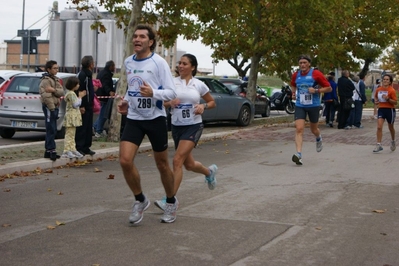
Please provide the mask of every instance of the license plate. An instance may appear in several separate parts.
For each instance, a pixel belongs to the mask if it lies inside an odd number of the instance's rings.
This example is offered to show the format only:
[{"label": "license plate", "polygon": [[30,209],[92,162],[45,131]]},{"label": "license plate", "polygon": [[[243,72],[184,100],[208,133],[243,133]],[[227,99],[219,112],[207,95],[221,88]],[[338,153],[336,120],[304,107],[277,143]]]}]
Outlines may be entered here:
[{"label": "license plate", "polygon": [[12,127],[29,128],[37,128],[37,122],[20,121],[11,121],[11,125]]}]

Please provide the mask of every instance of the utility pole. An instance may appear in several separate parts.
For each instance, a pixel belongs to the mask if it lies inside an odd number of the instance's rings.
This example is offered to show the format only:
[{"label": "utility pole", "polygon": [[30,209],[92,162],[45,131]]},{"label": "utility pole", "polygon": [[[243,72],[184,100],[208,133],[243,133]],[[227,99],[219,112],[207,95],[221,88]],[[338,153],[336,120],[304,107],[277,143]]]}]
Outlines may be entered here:
[{"label": "utility pole", "polygon": [[[23,38],[21,35],[20,50],[20,69],[22,72],[23,56]],[[23,0],[23,5],[22,22],[22,30],[24,30],[24,25],[25,9],[25,0]]]}]

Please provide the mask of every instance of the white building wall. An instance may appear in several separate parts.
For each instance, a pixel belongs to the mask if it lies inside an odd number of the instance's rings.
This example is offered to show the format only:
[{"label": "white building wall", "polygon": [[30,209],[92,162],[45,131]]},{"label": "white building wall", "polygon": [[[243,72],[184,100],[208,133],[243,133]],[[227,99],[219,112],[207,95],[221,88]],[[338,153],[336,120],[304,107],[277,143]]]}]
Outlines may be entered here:
[{"label": "white building wall", "polygon": [[6,64],[7,56],[7,44],[5,43],[1,43],[0,46],[0,65]]}]

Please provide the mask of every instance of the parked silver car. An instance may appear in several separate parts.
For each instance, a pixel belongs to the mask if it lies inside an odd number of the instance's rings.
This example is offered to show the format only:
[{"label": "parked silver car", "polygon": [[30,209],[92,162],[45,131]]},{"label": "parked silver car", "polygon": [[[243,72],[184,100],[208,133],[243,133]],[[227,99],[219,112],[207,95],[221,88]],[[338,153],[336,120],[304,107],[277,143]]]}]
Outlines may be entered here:
[{"label": "parked silver car", "polygon": [[225,121],[234,121],[239,126],[248,126],[250,123],[254,113],[255,109],[253,104],[247,99],[239,96],[229,89],[223,84],[217,80],[212,78],[206,77],[202,77],[198,76],[197,78],[205,83],[208,87],[212,96],[216,103],[216,108],[206,110],[202,116],[204,123],[208,122]]},{"label": "parked silver car", "polygon": [[30,73],[26,71],[12,70],[0,70],[0,92],[3,85],[7,82],[13,77],[16,75],[22,74],[25,73]]},{"label": "parked silver car", "polygon": [[[3,138],[12,138],[16,131],[40,131],[45,132],[45,120],[40,99],[39,88],[40,83],[43,72],[38,73],[20,74],[14,77],[6,86],[0,95],[0,136]],[[59,111],[59,118],[57,121],[57,138],[63,138],[65,134],[65,128],[62,127],[65,111],[65,102],[61,100],[61,105]],[[65,73],[58,73],[57,75],[61,80],[62,84],[65,84],[68,77],[75,76],[77,74]]]}]

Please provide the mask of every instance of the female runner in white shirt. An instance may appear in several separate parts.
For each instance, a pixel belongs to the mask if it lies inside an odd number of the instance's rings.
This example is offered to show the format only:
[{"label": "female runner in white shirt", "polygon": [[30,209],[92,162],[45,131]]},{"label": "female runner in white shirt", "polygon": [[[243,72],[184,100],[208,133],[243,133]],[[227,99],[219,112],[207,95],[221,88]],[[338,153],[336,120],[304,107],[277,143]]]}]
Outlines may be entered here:
[{"label": "female runner in white shirt", "polygon": [[[206,109],[210,109],[216,107],[216,103],[211,95],[207,86],[201,81],[193,77],[196,75],[198,64],[196,57],[191,54],[184,54],[181,58],[178,65],[179,76],[174,78],[177,97],[171,101],[163,103],[166,108],[171,107],[172,136],[175,144],[176,151],[173,160],[174,187],[175,196],[181,183],[183,175],[183,164],[186,170],[204,174],[209,189],[213,190],[216,185],[216,179],[215,177],[218,167],[214,164],[206,168],[201,162],[197,161],[193,158],[192,151],[197,144],[203,131],[202,114]],[[165,199],[155,201],[155,205],[163,210],[165,206]],[[200,104],[201,97],[206,103]]]}]

